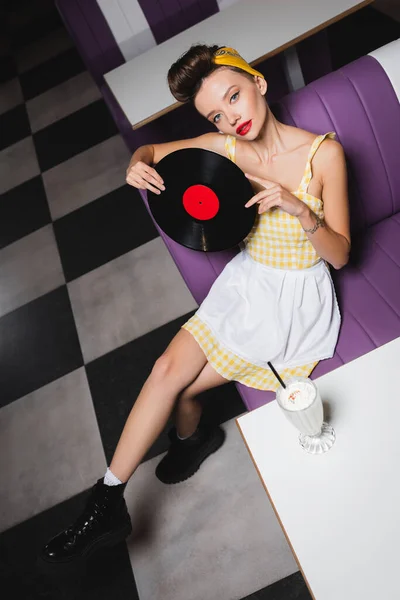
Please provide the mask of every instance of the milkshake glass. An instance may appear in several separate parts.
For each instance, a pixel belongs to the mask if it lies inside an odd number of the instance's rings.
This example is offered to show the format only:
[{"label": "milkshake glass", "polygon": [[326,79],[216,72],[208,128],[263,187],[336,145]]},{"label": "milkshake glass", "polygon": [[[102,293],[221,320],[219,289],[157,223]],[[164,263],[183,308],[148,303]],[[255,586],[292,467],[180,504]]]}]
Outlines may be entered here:
[{"label": "milkshake glass", "polygon": [[285,381],[286,388],[281,387],[277,390],[276,397],[278,404],[287,418],[300,432],[299,440],[301,445],[304,450],[312,454],[320,454],[325,452],[333,446],[335,439],[335,432],[333,428],[323,421],[323,406],[319,390],[313,381],[305,377],[294,377]]}]

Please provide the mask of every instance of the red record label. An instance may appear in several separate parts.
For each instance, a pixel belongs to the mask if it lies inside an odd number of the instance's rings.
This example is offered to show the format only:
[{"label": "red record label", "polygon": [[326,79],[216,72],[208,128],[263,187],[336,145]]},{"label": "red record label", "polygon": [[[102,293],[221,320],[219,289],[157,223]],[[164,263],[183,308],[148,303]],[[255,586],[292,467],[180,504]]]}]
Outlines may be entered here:
[{"label": "red record label", "polygon": [[147,196],[149,209],[159,228],[174,241],[190,249],[206,252],[216,252],[232,248],[245,238],[251,230],[256,220],[257,204],[245,209],[245,203],[255,195],[249,180],[239,168],[226,157],[212,151],[198,148],[185,148],[173,152],[164,157],[157,165],[157,171],[164,181],[166,189],[161,196],[148,189]]},{"label": "red record label", "polygon": [[207,186],[200,184],[196,184],[187,188],[183,195],[183,206],[190,216],[199,220],[208,220],[215,217],[219,210],[220,203],[217,194]]}]

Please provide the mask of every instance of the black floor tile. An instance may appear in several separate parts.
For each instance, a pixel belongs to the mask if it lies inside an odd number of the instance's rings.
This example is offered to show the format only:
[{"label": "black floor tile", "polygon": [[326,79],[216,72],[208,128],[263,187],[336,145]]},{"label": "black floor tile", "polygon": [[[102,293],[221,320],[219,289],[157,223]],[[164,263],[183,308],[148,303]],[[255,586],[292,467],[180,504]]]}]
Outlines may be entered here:
[{"label": "black floor tile", "polygon": [[54,227],[66,279],[70,281],[157,237],[158,233],[137,190],[128,185],[125,185],[56,221]]},{"label": "black floor tile", "polygon": [[300,572],[297,572],[292,575],[285,578],[273,584],[262,590],[260,590],[241,600],[313,600],[309,592],[306,584]]},{"label": "black floor tile", "polygon": [[0,334],[2,353],[0,364],[0,406],[4,406],[83,365],[83,360],[66,285],[55,290],[0,318]]},{"label": "black floor tile", "polygon": [[12,56],[4,56],[0,56],[0,84],[13,78],[17,75],[17,70],[15,62]]},{"label": "black floor tile", "polygon": [[[157,358],[161,355],[181,326],[193,313],[189,313],[133,341],[86,365],[87,374],[107,461],[110,462],[119,438],[130,411]],[[203,393],[198,397],[204,405],[203,422],[221,423],[243,413],[246,409],[234,384],[230,383]],[[165,429],[143,459],[147,460],[167,450],[169,443],[167,432],[173,422],[171,418]]]},{"label": "black floor tile", "polygon": [[0,586],[2,597],[17,600],[98,600],[127,600],[139,600],[138,594],[125,541],[112,548],[103,550],[92,556],[85,567],[54,568],[51,573],[45,571],[37,561],[37,555],[47,540],[74,521],[83,507],[88,492],[84,492],[0,534]]},{"label": "black floor tile", "polygon": [[0,196],[0,249],[27,235],[51,222],[51,217],[43,184],[41,176],[37,176],[10,190]]},{"label": "black floor tile", "polygon": [[39,164],[42,172],[47,170],[60,163],[65,161],[79,153],[84,151],[118,133],[117,128],[103,100],[99,100],[33,134]]},{"label": "black floor tile", "polygon": [[[48,35],[64,25],[53,1],[53,10],[49,10],[43,14],[38,11],[36,17],[32,20],[27,22],[26,26],[16,31],[13,37],[13,47],[17,50],[27,45],[35,42]],[[39,5],[43,4],[43,0],[39,0]],[[47,6],[51,3],[47,0]],[[32,0],[30,0],[29,4],[32,4]]]},{"label": "black floor tile", "polygon": [[24,98],[26,101],[35,97],[60,84],[85,70],[84,64],[78,52],[75,48],[71,48],[19,75]]},{"label": "black floor tile", "polygon": [[27,113],[25,104],[22,104],[0,115],[0,151],[9,146],[31,135],[30,122]]},{"label": "black floor tile", "polygon": [[21,47],[31,43],[45,36],[55,29],[63,26],[61,18],[55,5],[55,0],[2,0],[1,5],[4,11],[1,15],[3,30],[7,36],[11,47],[16,52]]},{"label": "black floor tile", "polygon": [[381,12],[369,6],[360,10],[333,24],[327,28],[329,44],[331,52],[333,71],[400,37],[400,24]]}]

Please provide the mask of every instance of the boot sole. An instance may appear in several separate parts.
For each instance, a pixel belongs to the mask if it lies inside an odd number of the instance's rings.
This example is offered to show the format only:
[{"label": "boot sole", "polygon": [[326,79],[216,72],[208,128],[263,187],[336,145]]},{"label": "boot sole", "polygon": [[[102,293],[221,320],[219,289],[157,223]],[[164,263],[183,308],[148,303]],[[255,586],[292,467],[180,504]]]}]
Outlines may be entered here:
[{"label": "boot sole", "polygon": [[56,568],[64,565],[65,566],[78,563],[89,558],[94,553],[98,550],[108,547],[112,547],[125,540],[132,531],[132,524],[127,524],[117,530],[110,532],[97,539],[91,544],[80,554],[61,560],[50,560],[40,554],[38,557],[38,565],[47,569]]},{"label": "boot sole", "polygon": [[159,480],[166,485],[180,483],[185,481],[194,475],[199,469],[201,465],[207,457],[216,452],[223,444],[225,440],[226,436],[224,429],[219,428],[216,432],[216,434],[202,450],[195,463],[191,465],[187,470],[183,472],[179,478],[169,478],[161,479],[156,470],[156,475]]}]

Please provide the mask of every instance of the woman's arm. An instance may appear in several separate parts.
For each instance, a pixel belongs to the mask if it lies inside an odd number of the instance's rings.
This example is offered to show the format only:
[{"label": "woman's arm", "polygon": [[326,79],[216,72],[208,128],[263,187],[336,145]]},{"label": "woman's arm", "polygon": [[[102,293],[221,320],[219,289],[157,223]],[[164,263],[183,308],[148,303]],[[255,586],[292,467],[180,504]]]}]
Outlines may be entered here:
[{"label": "woman's arm", "polygon": [[152,146],[153,150],[153,164],[155,165],[159,162],[166,156],[171,153],[178,150],[188,148],[199,148],[213,151],[226,156],[225,146],[226,136],[217,133],[211,132],[192,138],[182,140],[178,140],[160,144],[155,144]]},{"label": "woman's arm", "polygon": [[316,214],[302,201],[279,184],[272,181],[245,173],[248,178],[262,185],[264,189],[257,193],[244,207],[249,207],[256,203],[260,204],[257,213],[261,214],[269,210],[273,207],[279,207],[289,214],[298,218],[309,239],[320,257],[324,259],[338,270],[348,262],[350,247],[350,236],[346,165],[343,150],[340,144],[331,140],[325,140],[317,154],[318,160],[313,162],[314,172],[314,177],[319,177],[322,187],[322,196],[324,203],[324,221],[320,220]]},{"label": "woman's arm", "polygon": [[301,224],[318,255],[332,265],[335,269],[339,269],[347,264],[351,245],[350,236],[349,210],[347,184],[347,173],[344,152],[342,146],[338,143],[327,139],[321,146],[318,156],[318,170],[321,174],[322,186],[322,196],[324,204],[324,221],[318,223],[318,219],[314,212],[305,204],[303,211],[298,217]]},{"label": "woman's arm", "polygon": [[139,189],[148,189],[159,194],[165,189],[163,182],[160,176],[152,166],[157,164],[162,158],[175,151],[185,148],[201,148],[211,150],[223,155],[225,155],[225,144],[226,136],[215,133],[208,133],[197,137],[158,144],[141,146],[136,150],[132,156],[126,172],[126,182],[131,185]]}]

